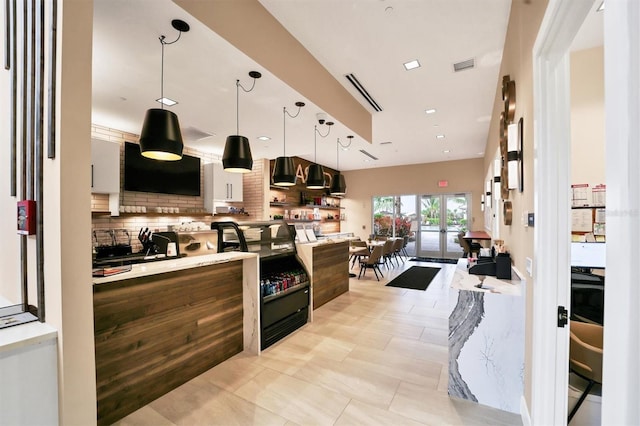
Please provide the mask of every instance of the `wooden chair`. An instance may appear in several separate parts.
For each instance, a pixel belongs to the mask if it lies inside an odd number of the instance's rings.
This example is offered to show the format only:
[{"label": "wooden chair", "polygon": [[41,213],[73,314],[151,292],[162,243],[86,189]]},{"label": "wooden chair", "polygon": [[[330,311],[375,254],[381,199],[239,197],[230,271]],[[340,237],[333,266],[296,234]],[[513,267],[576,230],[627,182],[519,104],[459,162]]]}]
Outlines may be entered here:
[{"label": "wooden chair", "polygon": [[603,332],[603,326],[575,321],[570,321],[570,343],[569,366],[570,371],[589,382],[587,386],[569,415],[567,424],[574,416],[595,383],[602,383]]},{"label": "wooden chair", "polygon": [[380,277],[384,277],[379,266],[382,262],[381,261],[383,250],[383,246],[375,246],[370,255],[360,259],[360,271],[358,277],[358,279],[366,274],[366,269],[373,269],[377,279],[379,282],[378,272],[380,273]]}]

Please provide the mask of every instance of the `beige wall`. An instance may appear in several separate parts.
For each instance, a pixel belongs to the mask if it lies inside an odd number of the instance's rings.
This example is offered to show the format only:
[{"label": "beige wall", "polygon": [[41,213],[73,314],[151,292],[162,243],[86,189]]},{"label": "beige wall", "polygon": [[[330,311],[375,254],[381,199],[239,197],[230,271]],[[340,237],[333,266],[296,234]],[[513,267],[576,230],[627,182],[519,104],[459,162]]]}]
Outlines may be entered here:
[{"label": "beige wall", "polygon": [[[341,224],[341,232],[352,232],[357,236],[365,238],[371,233],[372,215],[372,196],[406,195],[415,194],[470,193],[472,206],[469,229],[480,230],[484,227],[483,215],[480,209],[480,201],[483,188],[483,159],[474,159],[464,160],[361,170],[344,172],[347,188],[346,198],[341,202],[341,206],[345,207],[346,220]],[[437,182],[441,180],[448,180],[448,188],[439,188]]]},{"label": "beige wall", "polygon": [[[516,104],[515,123],[522,116],[524,120],[523,138],[524,148],[524,192],[520,193],[516,190],[511,190],[509,197],[513,205],[513,222],[511,226],[499,225],[499,234],[509,249],[515,266],[524,274],[526,269],[526,258],[534,259],[534,235],[533,228],[524,227],[521,222],[524,212],[533,212],[534,202],[533,171],[534,158],[533,111],[533,74],[532,51],[539,28],[547,6],[547,0],[536,0],[529,2],[513,0],[511,10],[500,72],[500,78],[496,92],[492,117],[485,155],[483,176],[488,172],[493,176],[493,162],[499,147],[499,125],[500,113],[504,107],[501,96],[501,81],[503,76],[508,74],[516,82]],[[527,299],[525,359],[525,398],[529,407],[531,406],[531,372],[533,287],[532,279],[529,277],[526,294]],[[497,208],[502,209],[501,202]]]},{"label": "beige wall", "polygon": [[604,100],[604,51],[602,46],[571,53],[571,159],[572,163],[571,184],[577,184],[588,183],[591,187],[595,185],[605,183],[605,123]]}]

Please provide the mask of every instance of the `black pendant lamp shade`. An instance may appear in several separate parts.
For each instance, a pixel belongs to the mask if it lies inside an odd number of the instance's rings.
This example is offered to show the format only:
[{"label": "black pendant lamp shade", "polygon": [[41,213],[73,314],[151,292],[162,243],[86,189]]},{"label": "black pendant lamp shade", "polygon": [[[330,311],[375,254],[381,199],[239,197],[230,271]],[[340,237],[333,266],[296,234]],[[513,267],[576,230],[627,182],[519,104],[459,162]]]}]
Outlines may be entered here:
[{"label": "black pendant lamp shade", "polygon": [[[140,149],[142,156],[156,160],[169,161],[176,161],[182,159],[183,143],[178,118],[176,114],[163,108],[153,108],[146,111],[139,141]],[[178,38],[172,42],[166,42],[164,35],[159,38],[162,50],[161,75],[161,99],[164,99],[164,49],[165,45],[177,42],[183,32],[188,32],[190,28],[187,23],[178,19],[174,19],[171,23],[174,29],[179,31]]]},{"label": "black pendant lamp shade", "polygon": [[346,194],[346,182],[344,177],[345,176],[338,172],[333,175],[332,184],[330,190],[331,195],[341,196]]},{"label": "black pendant lamp shade", "polygon": [[227,136],[222,159],[223,167],[225,171],[239,173],[246,173],[252,171],[253,161],[249,141],[246,137],[238,135]]},{"label": "black pendant lamp shade", "polygon": [[144,157],[158,160],[169,161],[176,161],[182,159],[183,143],[178,118],[176,114],[170,111],[157,108],[147,110],[144,121],[139,141],[141,153]]},{"label": "black pendant lamp shade", "polygon": [[274,165],[273,178],[273,184],[277,186],[294,186],[297,180],[295,167],[294,162],[292,157],[286,157],[282,156],[277,158]]},{"label": "black pendant lamp shade", "polygon": [[296,102],[295,104],[298,108],[297,114],[293,115],[288,112],[286,107],[283,107],[283,156],[277,157],[275,162],[272,176],[273,180],[273,185],[286,187],[287,186],[296,186],[297,178],[295,165],[292,157],[286,157],[286,117],[287,115],[292,118],[296,118],[299,114],[302,108],[306,104],[302,102]]},{"label": "black pendant lamp shade", "polygon": [[249,75],[253,80],[253,84],[251,88],[247,90],[241,84],[239,80],[236,80],[236,135],[231,135],[227,137],[223,154],[222,161],[224,170],[228,172],[239,173],[247,173],[252,171],[253,162],[249,140],[244,136],[239,136],[239,89],[241,88],[246,92],[250,92],[254,89],[256,80],[261,78],[261,73],[257,71],[250,71]]},{"label": "black pendant lamp shade", "polygon": [[325,180],[323,167],[321,165],[314,163],[309,166],[306,189],[323,189],[325,186]]}]

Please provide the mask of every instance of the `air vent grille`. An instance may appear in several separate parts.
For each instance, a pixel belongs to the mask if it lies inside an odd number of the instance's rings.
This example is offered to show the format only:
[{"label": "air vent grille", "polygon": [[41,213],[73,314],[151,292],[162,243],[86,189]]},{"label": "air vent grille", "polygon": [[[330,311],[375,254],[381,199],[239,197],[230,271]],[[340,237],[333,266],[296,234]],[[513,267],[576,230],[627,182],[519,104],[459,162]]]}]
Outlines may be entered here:
[{"label": "air vent grille", "polygon": [[206,132],[194,127],[190,126],[182,130],[182,137],[186,140],[191,141],[195,141],[210,137],[215,136],[215,134]]},{"label": "air vent grille", "polygon": [[387,145],[392,144],[392,141],[383,141],[385,142],[380,142],[380,145]]},{"label": "air vent grille", "polygon": [[467,69],[471,69],[475,67],[475,62],[473,58],[467,60],[453,64],[454,72],[459,72]]},{"label": "air vent grille", "polygon": [[347,79],[354,87],[364,98],[367,102],[375,111],[380,112],[382,111],[382,107],[378,104],[364,87],[355,76],[353,73],[345,75]]},{"label": "air vent grille", "polygon": [[363,149],[359,150],[360,152],[374,160],[378,160],[378,158],[369,153]]}]

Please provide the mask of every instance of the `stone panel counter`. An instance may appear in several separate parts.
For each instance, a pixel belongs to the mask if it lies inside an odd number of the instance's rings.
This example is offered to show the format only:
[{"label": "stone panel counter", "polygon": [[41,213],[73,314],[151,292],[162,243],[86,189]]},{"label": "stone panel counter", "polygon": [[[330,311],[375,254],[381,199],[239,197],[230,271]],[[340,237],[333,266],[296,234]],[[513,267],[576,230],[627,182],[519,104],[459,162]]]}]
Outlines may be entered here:
[{"label": "stone panel counter", "polygon": [[475,286],[481,282],[479,276],[467,273],[467,259],[460,259],[453,277],[450,290],[449,343],[449,395],[519,414],[521,400],[524,390],[524,366],[525,282],[515,269],[512,270],[512,280],[499,280],[492,276],[485,276],[482,289]]}]

